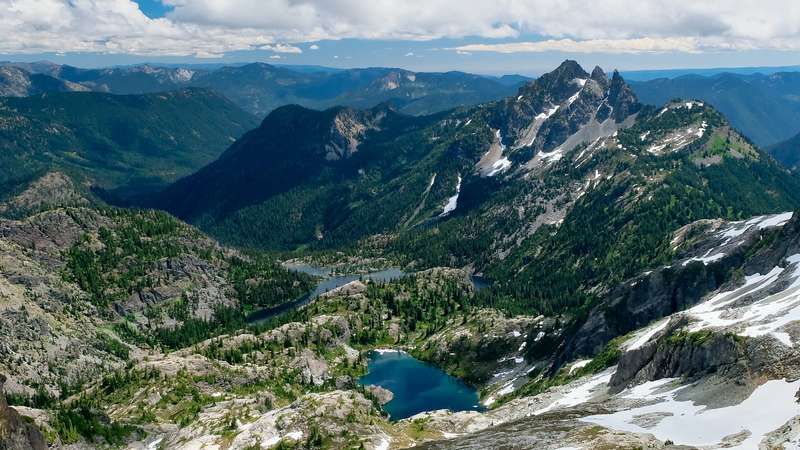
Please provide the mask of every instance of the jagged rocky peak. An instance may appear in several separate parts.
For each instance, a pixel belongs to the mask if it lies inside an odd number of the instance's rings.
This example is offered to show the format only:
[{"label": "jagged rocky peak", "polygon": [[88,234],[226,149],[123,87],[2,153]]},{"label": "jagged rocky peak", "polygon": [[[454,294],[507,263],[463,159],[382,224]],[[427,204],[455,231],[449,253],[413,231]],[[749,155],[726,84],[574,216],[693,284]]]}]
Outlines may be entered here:
[{"label": "jagged rocky peak", "polygon": [[591,79],[599,83],[607,83],[608,79],[606,74],[600,66],[595,66],[590,76]]},{"label": "jagged rocky peak", "polygon": [[642,107],[632,89],[624,80],[617,70],[615,70],[611,79],[607,102],[613,109],[613,116],[616,122],[621,122],[627,117],[638,112]]},{"label": "jagged rocky peak", "polygon": [[532,101],[548,99],[558,101],[565,99],[571,95],[582,86],[589,77],[589,75],[576,61],[570,60],[566,60],[554,70],[545,74],[533,81],[520,88],[518,100],[528,99]]},{"label": "jagged rocky peak", "polygon": [[634,116],[641,107],[631,89],[616,70],[610,79],[600,67],[595,67],[590,75],[575,61],[567,60],[554,70],[522,88],[517,98],[506,102],[500,115],[505,122],[497,126],[512,143],[509,148],[523,150],[531,161],[528,167],[538,167],[547,162],[559,159],[563,153],[584,142],[593,142],[599,138],[610,136],[618,130],[632,125]]}]

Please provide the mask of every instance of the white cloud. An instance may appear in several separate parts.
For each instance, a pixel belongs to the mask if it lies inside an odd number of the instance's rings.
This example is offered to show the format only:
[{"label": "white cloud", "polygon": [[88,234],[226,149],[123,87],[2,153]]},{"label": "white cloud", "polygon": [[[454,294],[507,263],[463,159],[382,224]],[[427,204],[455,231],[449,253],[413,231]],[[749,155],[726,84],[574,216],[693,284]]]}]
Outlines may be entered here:
[{"label": "white cloud", "polygon": [[[281,53],[300,53],[300,47],[287,44],[346,38],[425,40],[439,38],[480,37],[485,43],[459,47],[461,52],[496,51],[551,51],[584,52],[604,51],[618,53],[671,51],[690,52],[713,50],[746,49],[800,50],[800,0],[595,0],[590,6],[583,0],[350,0],[161,0],[174,8],[165,18],[151,19],[144,15],[132,0],[0,0],[0,53],[77,52],[127,53],[150,55],[181,55],[216,56],[230,51],[265,48]],[[542,36],[542,41],[495,44],[488,40],[497,38],[516,39],[524,35]]]},{"label": "white cloud", "polygon": [[303,50],[298,47],[292,45],[282,44],[278,44],[274,45],[265,45],[260,48],[267,50],[270,50],[277,53],[282,53],[301,54]]},{"label": "white cloud", "polygon": [[272,55],[268,58],[273,59],[281,59],[281,56],[279,55]]},{"label": "white cloud", "polygon": [[475,44],[456,47],[455,50],[460,54],[470,54],[467,52],[493,52],[502,53],[541,52],[555,51],[571,53],[649,53],[668,52],[672,51],[694,53],[699,52],[701,48],[696,38],[637,38],[633,39],[597,39],[577,41],[571,39],[549,40],[530,42],[522,42],[495,44]]},{"label": "white cloud", "polygon": [[316,44],[312,44],[309,48],[311,50],[319,50],[320,47]]},{"label": "white cloud", "polygon": [[409,52],[407,53],[403,56],[409,57],[414,56],[414,53],[413,52]]}]

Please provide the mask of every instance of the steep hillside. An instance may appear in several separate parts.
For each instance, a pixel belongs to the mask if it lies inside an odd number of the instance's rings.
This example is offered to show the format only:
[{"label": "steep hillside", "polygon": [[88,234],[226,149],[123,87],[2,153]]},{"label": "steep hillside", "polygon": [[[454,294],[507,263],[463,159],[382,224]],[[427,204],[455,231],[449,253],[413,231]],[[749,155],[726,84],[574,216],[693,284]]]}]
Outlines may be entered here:
[{"label": "steep hillside", "polygon": [[197,169],[217,157],[227,145],[255,124],[254,118],[217,94],[206,90],[191,89],[160,94],[122,96],[86,92],[64,93],[48,93],[22,98],[0,98],[0,160],[5,170],[0,173],[0,183],[4,185],[36,176],[52,168],[78,177],[81,182],[107,189],[128,187],[138,189],[162,185]]},{"label": "steep hillside", "polygon": [[768,75],[756,74],[738,74],[726,73],[710,76],[689,75],[672,78],[663,78],[631,84],[638,97],[645,103],[659,105],[676,98],[697,99],[710,103],[728,118],[733,126],[760,146],[771,145],[789,138],[800,131],[800,72],[782,72]]},{"label": "steep hillside", "polygon": [[244,255],[219,245],[196,230],[165,214],[155,212],[56,206],[16,220],[0,220],[0,292],[4,300],[0,313],[4,339],[0,347],[0,371],[8,377],[7,389],[18,394],[31,395],[39,388],[51,395],[65,395],[90,378],[111,368],[123,367],[136,348],[167,349],[182,347],[229,329],[242,326],[246,316],[256,309],[274,307],[297,298],[310,288],[308,276],[286,272],[270,259],[260,255]]},{"label": "steep hillside", "polygon": [[344,109],[315,112],[296,107],[278,109],[210,166],[168,188],[151,203],[169,210],[231,243],[266,248],[339,248],[381,234],[382,249],[410,267],[470,266],[496,280],[493,303],[521,311],[581,306],[599,289],[671,258],[668,235],[674,229],[701,218],[724,217],[731,220],[800,206],[800,181],[734,130],[720,113],[699,101],[673,102],[660,108],[642,107],[618,73],[608,77],[598,67],[590,74],[569,60],[553,72],[520,89],[517,96],[479,107],[415,119],[381,109],[362,112]]},{"label": "steep hillside", "polygon": [[768,152],[785,166],[796,172],[800,166],[800,134],[799,134],[787,140],[771,146],[767,148]]}]

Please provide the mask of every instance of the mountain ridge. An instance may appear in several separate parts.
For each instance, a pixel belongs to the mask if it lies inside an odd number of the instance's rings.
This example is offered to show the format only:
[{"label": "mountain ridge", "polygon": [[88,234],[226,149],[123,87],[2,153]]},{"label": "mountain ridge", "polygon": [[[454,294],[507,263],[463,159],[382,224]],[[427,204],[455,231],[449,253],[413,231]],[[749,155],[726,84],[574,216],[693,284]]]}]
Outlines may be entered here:
[{"label": "mountain ridge", "polygon": [[[288,66],[274,65],[261,62],[215,67],[156,65],[147,64],[96,69],[85,69],[46,62],[33,63],[9,63],[1,67],[18,72],[29,72],[35,77],[43,77],[66,84],[70,90],[88,90],[121,94],[140,94],[183,89],[193,87],[213,89],[224,95],[249,112],[261,116],[280,106],[296,103],[315,109],[325,109],[339,105],[368,108],[389,100],[407,113],[417,115],[433,113],[463,105],[490,101],[512,93],[524,78],[514,77],[501,79],[455,71],[439,73],[435,72],[414,72],[402,69],[376,67],[321,71],[298,70]],[[22,95],[25,91],[18,87],[15,91]]]}]

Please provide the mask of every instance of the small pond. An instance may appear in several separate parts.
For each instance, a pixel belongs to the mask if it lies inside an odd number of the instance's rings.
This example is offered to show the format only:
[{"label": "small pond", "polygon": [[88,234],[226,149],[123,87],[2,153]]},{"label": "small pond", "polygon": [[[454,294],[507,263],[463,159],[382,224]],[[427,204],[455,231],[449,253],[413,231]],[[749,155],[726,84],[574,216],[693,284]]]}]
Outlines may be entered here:
[{"label": "small pond", "polygon": [[422,412],[443,409],[454,411],[481,411],[478,394],[476,390],[432,365],[418,360],[404,352],[383,350],[369,353],[368,373],[359,379],[360,385],[376,385],[389,390],[395,395],[384,407],[392,420],[400,420]]}]

